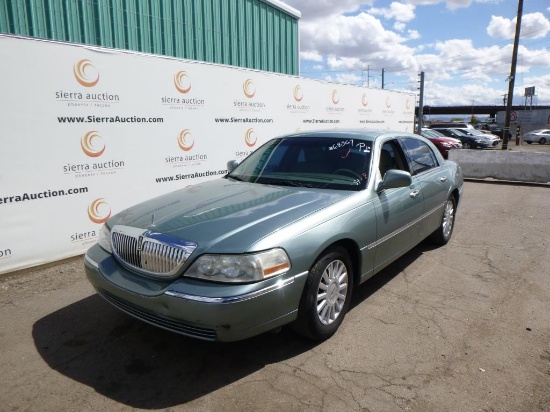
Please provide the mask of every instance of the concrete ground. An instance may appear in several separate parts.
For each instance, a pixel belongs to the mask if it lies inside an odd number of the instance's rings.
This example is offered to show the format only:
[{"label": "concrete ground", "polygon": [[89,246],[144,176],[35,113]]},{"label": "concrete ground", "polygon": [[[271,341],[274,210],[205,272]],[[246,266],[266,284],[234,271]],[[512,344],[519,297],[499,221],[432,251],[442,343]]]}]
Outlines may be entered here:
[{"label": "concrete ground", "polygon": [[467,182],[451,242],[438,250],[423,244],[354,291],[351,309],[337,335],[324,343],[313,343],[293,335],[288,329],[231,344],[206,343],[166,332],[133,319],[115,309],[98,297],[85,279],[81,257],[0,277],[0,411],[125,411],[138,410],[197,411],[454,411],[550,411],[550,187],[473,182]]}]

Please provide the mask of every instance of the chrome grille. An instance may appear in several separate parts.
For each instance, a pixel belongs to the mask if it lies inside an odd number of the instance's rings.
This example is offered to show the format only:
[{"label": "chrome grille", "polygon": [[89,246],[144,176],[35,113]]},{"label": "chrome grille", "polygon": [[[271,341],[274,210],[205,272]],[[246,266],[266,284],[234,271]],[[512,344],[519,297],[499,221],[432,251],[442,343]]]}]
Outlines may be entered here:
[{"label": "chrome grille", "polygon": [[149,276],[164,278],[170,278],[176,275],[179,270],[196,247],[196,244],[166,235],[141,229],[118,225],[113,228],[111,235],[111,241],[114,254],[123,265],[130,269]]}]

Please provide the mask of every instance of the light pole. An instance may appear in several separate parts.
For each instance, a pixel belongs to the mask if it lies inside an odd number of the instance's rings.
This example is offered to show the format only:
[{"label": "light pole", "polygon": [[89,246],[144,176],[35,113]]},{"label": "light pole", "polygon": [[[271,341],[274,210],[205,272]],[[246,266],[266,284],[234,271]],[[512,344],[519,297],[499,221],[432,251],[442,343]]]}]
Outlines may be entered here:
[{"label": "light pole", "polygon": [[509,81],[509,85],[507,103],[505,121],[503,134],[504,134],[503,138],[502,149],[507,150],[508,148],[509,134],[511,115],[511,110],[513,98],[513,93],[515,81],[515,75],[516,71],[518,47],[520,34],[521,23],[523,4],[523,0],[518,0],[518,7],[517,18],[513,51],[510,75],[508,79]]}]

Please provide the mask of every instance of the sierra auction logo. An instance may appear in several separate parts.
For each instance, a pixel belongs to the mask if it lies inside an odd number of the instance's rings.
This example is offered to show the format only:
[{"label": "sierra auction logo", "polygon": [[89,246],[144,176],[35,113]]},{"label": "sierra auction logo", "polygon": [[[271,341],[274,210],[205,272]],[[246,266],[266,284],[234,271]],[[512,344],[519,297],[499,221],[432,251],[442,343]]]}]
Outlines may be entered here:
[{"label": "sierra auction logo", "polygon": [[293,95],[296,102],[301,102],[303,98],[303,94],[300,85],[298,85],[294,87],[294,90]]},{"label": "sierra auction logo", "polygon": [[[250,129],[247,129],[244,135],[244,142],[249,149],[251,149],[257,144],[258,138],[256,133],[254,129],[252,128],[248,128]],[[234,154],[238,160],[246,157],[250,155],[253,151],[254,150],[236,150]]]},{"label": "sierra auction logo", "polygon": [[78,163],[70,162],[63,166],[63,173],[66,175],[74,175],[75,178],[88,177],[92,177],[102,175],[112,175],[117,173],[121,169],[125,167],[125,160],[99,160],[105,153],[107,146],[102,136],[99,131],[94,130],[85,133],[80,139],[80,147],[85,156],[89,158],[96,159],[94,162],[82,162]]},{"label": "sierra auction logo", "polygon": [[390,97],[391,96],[387,96],[385,102],[385,106],[386,108],[382,110],[383,114],[386,116],[392,116],[395,114],[395,110],[391,109],[392,107],[392,101]]},{"label": "sierra auction logo", "polygon": [[188,93],[191,89],[191,82],[190,78],[185,71],[178,71],[174,76],[174,84],[176,88],[180,93],[184,94]]},{"label": "sierra auction logo", "polygon": [[73,70],[74,76],[78,83],[85,87],[92,87],[96,85],[99,81],[100,75],[96,68],[90,60],[86,59],[83,59],[74,64]]},{"label": "sierra auction logo", "polygon": [[195,147],[195,137],[190,129],[182,129],[177,135],[177,147],[186,154],[171,155],[165,156],[164,163],[171,165],[174,167],[180,167],[197,166],[208,159],[208,155],[197,153],[191,154]]},{"label": "sierra auction logo", "polygon": [[106,147],[104,142],[102,138],[97,131],[91,131],[82,136],[81,141],[81,147],[83,151],[87,156],[92,157],[97,157],[101,156],[104,152]]},{"label": "sierra auction logo", "polygon": [[191,133],[188,129],[184,129],[179,133],[178,140],[178,144],[180,148],[184,151],[189,151],[193,148],[194,144],[194,139]]},{"label": "sierra auction logo", "polygon": [[255,132],[254,129],[251,128],[247,130],[245,134],[245,142],[248,147],[253,147],[256,145],[257,141],[257,137]]},{"label": "sierra auction logo", "polygon": [[86,59],[80,59],[73,65],[72,69],[74,80],[86,90],[59,90],[55,92],[55,101],[67,103],[67,107],[110,107],[112,104],[120,102],[120,96],[111,92],[101,91],[97,92],[89,90],[95,88],[98,84],[101,78],[100,73],[93,61]]},{"label": "sierra auction logo", "polygon": [[246,79],[242,85],[242,89],[244,96],[249,100],[234,100],[233,107],[237,107],[242,111],[258,111],[262,109],[266,108],[266,104],[256,99],[254,99],[257,93],[257,89],[255,83],[250,79]]},{"label": "sierra auction logo", "polygon": [[341,114],[345,111],[344,107],[336,107],[340,102],[340,98],[339,93],[337,89],[334,89],[331,94],[331,98],[332,106],[327,106],[326,108],[326,112],[330,114]]},{"label": "sierra auction logo", "polygon": [[111,214],[111,208],[108,202],[103,198],[94,199],[90,204],[88,208],[88,216],[91,221],[95,223],[100,224],[104,223],[110,218]]},{"label": "sierra auction logo", "polygon": [[366,92],[362,94],[361,99],[361,104],[357,110],[358,114],[363,115],[367,115],[372,113],[372,108],[368,108],[369,103],[369,99],[368,92],[367,94]]},{"label": "sierra auction logo", "polygon": [[160,100],[162,105],[169,106],[169,109],[174,110],[197,110],[205,106],[205,99],[197,97],[193,97],[187,94],[191,93],[192,87],[192,82],[191,77],[188,72],[181,70],[175,73],[173,77],[173,85],[176,91],[180,93],[180,95],[174,96],[162,96]]},{"label": "sierra auction logo", "polygon": [[286,103],[286,110],[292,113],[306,113],[310,110],[310,106],[301,103],[304,98],[304,94],[300,85],[296,85],[293,89],[292,98],[293,96],[294,102]]}]

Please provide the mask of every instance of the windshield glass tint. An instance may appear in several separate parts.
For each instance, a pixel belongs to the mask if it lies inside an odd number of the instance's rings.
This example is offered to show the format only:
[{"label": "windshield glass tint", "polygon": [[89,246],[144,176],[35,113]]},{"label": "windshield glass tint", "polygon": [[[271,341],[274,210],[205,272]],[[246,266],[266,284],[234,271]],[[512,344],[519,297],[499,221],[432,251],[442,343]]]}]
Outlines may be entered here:
[{"label": "windshield glass tint", "polygon": [[347,190],[360,190],[366,186],[371,156],[371,142],[361,140],[323,137],[292,137],[274,139],[263,145],[248,157],[233,171],[227,177],[238,180],[262,184],[269,184]]}]

